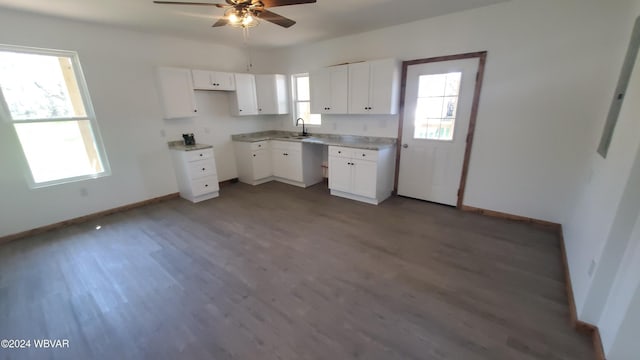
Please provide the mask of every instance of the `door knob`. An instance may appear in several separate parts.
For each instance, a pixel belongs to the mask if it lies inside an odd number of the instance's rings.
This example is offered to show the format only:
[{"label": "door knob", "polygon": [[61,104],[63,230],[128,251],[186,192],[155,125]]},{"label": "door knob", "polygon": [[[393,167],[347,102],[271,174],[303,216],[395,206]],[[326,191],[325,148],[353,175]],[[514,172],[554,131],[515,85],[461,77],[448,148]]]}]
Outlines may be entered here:
[{"label": "door knob", "polygon": [[402,147],[404,148],[408,148],[408,144],[403,144]]}]

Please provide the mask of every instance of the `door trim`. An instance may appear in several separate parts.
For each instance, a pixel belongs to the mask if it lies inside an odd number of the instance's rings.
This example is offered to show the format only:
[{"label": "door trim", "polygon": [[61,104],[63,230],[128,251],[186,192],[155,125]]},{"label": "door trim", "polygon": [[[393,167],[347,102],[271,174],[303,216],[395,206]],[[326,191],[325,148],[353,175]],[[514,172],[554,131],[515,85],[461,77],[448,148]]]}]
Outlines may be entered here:
[{"label": "door trim", "polygon": [[394,194],[397,194],[398,180],[399,176],[404,114],[404,106],[406,95],[406,88],[408,67],[412,65],[416,65],[437,62],[475,58],[479,59],[478,69],[472,104],[468,131],[466,141],[464,158],[461,177],[458,192],[458,196],[456,208],[462,209],[466,185],[473,141],[477,117],[487,55],[487,51],[476,52],[436,57],[413,60],[403,62],[402,66],[401,89],[399,110],[398,133],[396,151],[396,164],[394,182]]}]

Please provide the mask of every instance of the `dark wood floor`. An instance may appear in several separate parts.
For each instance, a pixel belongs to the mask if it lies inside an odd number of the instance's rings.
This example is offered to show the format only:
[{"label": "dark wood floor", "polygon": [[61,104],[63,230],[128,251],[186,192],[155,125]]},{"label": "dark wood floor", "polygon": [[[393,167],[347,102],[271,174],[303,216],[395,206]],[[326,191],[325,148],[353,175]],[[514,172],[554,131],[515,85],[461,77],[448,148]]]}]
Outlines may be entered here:
[{"label": "dark wood floor", "polygon": [[0,246],[0,339],[69,339],[69,349],[0,349],[1,359],[441,359],[594,359],[589,339],[570,328],[558,240],[552,232],[526,225],[462,212],[446,207],[403,198],[391,198],[377,207],[330,196],[324,183],[306,190],[274,182],[255,187],[239,184],[223,187],[220,198],[194,205],[179,198]]}]

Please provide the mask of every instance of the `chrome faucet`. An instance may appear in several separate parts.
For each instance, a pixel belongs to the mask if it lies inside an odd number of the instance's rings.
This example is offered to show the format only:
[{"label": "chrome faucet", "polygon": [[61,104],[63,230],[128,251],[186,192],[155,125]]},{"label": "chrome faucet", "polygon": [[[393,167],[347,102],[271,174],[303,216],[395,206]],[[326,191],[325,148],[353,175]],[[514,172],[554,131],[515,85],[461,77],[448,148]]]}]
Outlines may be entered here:
[{"label": "chrome faucet", "polygon": [[307,136],[308,134],[305,128],[305,124],[303,119],[302,118],[298,118],[297,120],[296,118],[296,127],[298,126],[299,122],[302,122],[302,128],[303,128],[302,132],[302,136]]}]

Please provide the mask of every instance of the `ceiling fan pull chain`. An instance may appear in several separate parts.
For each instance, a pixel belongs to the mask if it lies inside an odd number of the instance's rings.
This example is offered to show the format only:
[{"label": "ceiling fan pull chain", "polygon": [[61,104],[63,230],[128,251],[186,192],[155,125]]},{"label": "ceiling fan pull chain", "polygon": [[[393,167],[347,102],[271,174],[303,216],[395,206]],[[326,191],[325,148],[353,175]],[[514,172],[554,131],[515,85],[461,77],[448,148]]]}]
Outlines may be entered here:
[{"label": "ceiling fan pull chain", "polygon": [[244,27],[242,28],[243,36],[244,44],[245,44],[247,51],[247,72],[251,73],[253,67],[251,53],[251,49],[249,45],[249,29],[248,27]]}]

